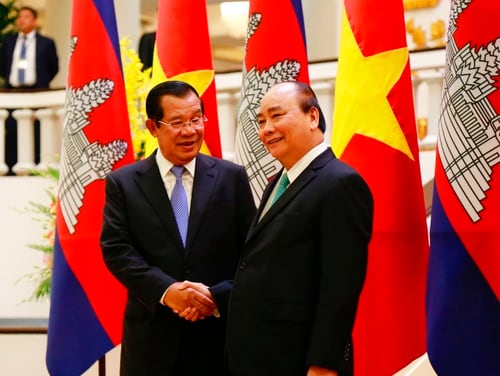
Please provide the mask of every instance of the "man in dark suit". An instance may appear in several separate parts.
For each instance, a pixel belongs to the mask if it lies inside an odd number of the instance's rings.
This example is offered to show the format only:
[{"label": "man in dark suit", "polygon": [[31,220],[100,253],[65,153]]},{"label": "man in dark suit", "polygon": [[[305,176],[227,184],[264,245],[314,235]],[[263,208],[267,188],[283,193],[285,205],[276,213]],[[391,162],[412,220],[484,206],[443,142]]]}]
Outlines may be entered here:
[{"label": "man in dark suit", "polygon": [[[19,9],[16,21],[18,34],[6,37],[0,45],[0,75],[4,80],[3,86],[8,89],[48,89],[51,81],[59,71],[58,57],[54,40],[41,35],[36,31],[38,14],[36,10],[28,6],[24,6]],[[10,169],[17,161],[17,124],[13,118],[9,117],[6,122],[5,144],[7,145],[5,160]],[[34,126],[35,150],[35,162],[39,162],[40,123],[36,119]],[[14,174],[10,170],[9,175]]]},{"label": "man in dark suit", "polygon": [[[351,336],[359,297],[364,281],[367,262],[367,249],[372,230],[373,200],[368,186],[357,172],[335,157],[331,149],[324,144],[325,120],[315,95],[309,86],[298,82],[284,82],[273,87],[263,97],[257,118],[260,139],[271,154],[281,162],[284,168],[266,189],[242,251],[229,306],[226,346],[227,367],[231,375],[264,376],[353,375],[352,342]],[[288,186],[279,197],[281,182],[289,180]]]},{"label": "man in dark suit", "polygon": [[[169,81],[158,84],[150,92],[146,100],[147,128],[158,141],[159,149],[148,158],[110,173],[106,180],[106,197],[101,244],[105,262],[109,269],[128,290],[121,354],[121,375],[173,375],[178,376],[221,375],[224,364],[224,344],[227,304],[241,248],[255,212],[255,206],[244,167],[220,159],[198,154],[203,141],[205,119],[202,101],[192,86],[180,81]],[[182,184],[189,209],[189,220],[184,241],[182,219],[176,220],[177,183]],[[175,165],[184,171],[178,178],[171,169]]]},{"label": "man in dark suit", "polygon": [[147,32],[142,35],[139,42],[138,50],[138,54],[141,61],[143,65],[143,70],[152,67],[153,61],[155,41],[156,39],[156,32]]},{"label": "man in dark suit", "polygon": [[58,72],[59,68],[58,58],[55,44],[53,39],[43,36],[36,31],[37,23],[37,11],[30,7],[25,6],[20,8],[16,19],[16,23],[19,33],[5,38],[0,48],[0,76],[4,78],[5,82],[4,86],[8,88],[49,88],[49,84]]}]

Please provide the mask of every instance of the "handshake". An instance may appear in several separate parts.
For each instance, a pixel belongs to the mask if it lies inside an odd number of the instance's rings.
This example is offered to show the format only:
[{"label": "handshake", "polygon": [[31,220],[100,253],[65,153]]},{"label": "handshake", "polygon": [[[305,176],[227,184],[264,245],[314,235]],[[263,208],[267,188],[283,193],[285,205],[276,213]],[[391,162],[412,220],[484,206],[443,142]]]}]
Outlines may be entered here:
[{"label": "handshake", "polygon": [[163,304],[171,308],[179,317],[192,322],[204,319],[209,316],[219,317],[219,312],[212,295],[208,287],[202,283],[187,281],[175,282],[168,288],[166,293],[163,298]]}]

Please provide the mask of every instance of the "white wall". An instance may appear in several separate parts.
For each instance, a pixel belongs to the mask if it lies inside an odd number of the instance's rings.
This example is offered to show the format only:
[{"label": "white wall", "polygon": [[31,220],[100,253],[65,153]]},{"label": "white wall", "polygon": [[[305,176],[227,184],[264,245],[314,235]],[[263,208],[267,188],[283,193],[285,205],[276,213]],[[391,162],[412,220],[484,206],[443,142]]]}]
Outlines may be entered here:
[{"label": "white wall", "polygon": [[48,302],[23,302],[29,298],[33,290],[33,285],[31,281],[22,277],[27,274],[33,272],[36,265],[42,265],[43,259],[42,252],[28,248],[28,244],[40,244],[43,237],[44,232],[39,223],[34,221],[36,215],[28,210],[30,201],[48,205],[50,201],[49,197],[44,190],[54,184],[47,179],[39,177],[1,177],[0,212],[0,237],[1,241],[0,254],[0,317],[4,318],[15,317],[48,317]]}]

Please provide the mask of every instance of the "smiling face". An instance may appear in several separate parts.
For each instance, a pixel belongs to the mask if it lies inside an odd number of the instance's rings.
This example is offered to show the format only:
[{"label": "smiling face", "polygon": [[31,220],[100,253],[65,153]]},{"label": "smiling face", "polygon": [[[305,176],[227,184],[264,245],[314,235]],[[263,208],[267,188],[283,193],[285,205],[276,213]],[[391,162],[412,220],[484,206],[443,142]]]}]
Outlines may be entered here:
[{"label": "smiling face", "polygon": [[[193,126],[185,124],[182,128],[176,129],[169,125],[160,123],[152,119],[148,119],[145,124],[152,135],[157,138],[159,149],[165,158],[175,165],[184,165],[196,157],[203,143],[204,132],[204,128],[196,129]],[[202,111],[200,99],[194,92],[189,92],[181,97],[170,95],[164,95],[159,99],[159,103],[163,111],[163,117],[161,121],[167,123],[171,123],[180,121],[187,122],[194,118],[202,116]]]},{"label": "smiling face", "polygon": [[304,112],[299,102],[303,99],[295,83],[291,82],[281,83],[272,87],[263,98],[257,116],[257,121],[259,125],[259,138],[274,158],[278,159],[288,171],[297,162],[311,149],[323,141],[323,132],[318,128],[319,118],[319,111],[315,106]]}]

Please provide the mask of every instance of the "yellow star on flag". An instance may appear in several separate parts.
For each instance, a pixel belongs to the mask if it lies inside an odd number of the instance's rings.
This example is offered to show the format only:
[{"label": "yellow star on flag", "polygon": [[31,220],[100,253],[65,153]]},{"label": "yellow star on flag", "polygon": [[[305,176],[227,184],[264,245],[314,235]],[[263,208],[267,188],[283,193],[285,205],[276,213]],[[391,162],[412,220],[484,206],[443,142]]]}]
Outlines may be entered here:
[{"label": "yellow star on flag", "polygon": [[405,136],[387,98],[388,93],[399,80],[408,60],[408,51],[406,47],[383,52],[369,57],[363,56],[354,36],[344,9],[342,19],[342,24],[339,66],[337,76],[332,141],[332,147],[336,154],[341,156],[354,134],[358,134],[375,139],[405,154],[412,160],[414,159]]}]

